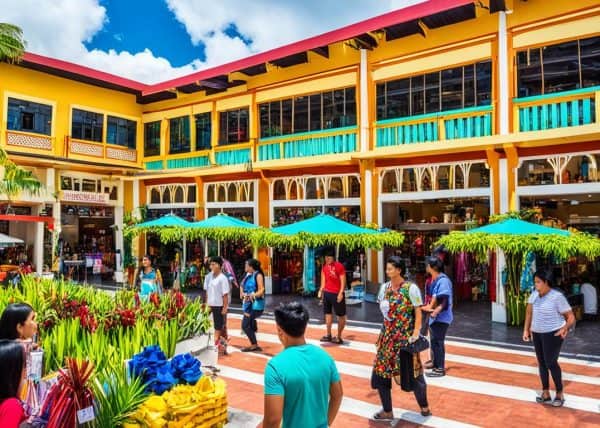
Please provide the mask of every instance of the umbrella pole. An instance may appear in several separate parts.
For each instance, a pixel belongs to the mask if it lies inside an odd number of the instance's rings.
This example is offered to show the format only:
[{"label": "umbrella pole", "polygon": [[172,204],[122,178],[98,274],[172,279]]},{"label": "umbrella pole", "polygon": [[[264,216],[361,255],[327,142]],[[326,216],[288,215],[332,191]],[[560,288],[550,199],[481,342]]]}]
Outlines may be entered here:
[{"label": "umbrella pole", "polygon": [[204,238],[204,258],[208,257],[208,239],[206,238]]},{"label": "umbrella pole", "polygon": [[336,244],[336,248],[335,257],[338,262],[339,260],[339,256],[340,244],[338,244],[340,243]]},{"label": "umbrella pole", "polygon": [[185,268],[187,259],[187,240],[185,236],[184,235],[183,240],[182,259],[181,270],[182,272]]},{"label": "umbrella pole", "polygon": [[221,241],[219,240],[217,241],[218,247],[217,251],[218,251],[217,255],[220,256],[221,256]]}]

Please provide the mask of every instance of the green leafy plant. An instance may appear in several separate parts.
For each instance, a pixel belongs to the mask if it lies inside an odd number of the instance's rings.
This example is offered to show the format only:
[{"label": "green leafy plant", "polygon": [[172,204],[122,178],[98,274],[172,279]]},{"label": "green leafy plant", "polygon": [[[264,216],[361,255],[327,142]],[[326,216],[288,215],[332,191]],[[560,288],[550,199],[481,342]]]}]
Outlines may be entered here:
[{"label": "green leafy plant", "polygon": [[120,367],[114,370],[105,370],[98,373],[94,380],[92,387],[94,392],[95,400],[94,406],[96,419],[95,418],[94,425],[99,428],[110,427],[121,427],[126,419],[144,402],[148,395],[145,391],[145,385],[140,377],[135,376],[129,377],[125,366],[121,365]]}]

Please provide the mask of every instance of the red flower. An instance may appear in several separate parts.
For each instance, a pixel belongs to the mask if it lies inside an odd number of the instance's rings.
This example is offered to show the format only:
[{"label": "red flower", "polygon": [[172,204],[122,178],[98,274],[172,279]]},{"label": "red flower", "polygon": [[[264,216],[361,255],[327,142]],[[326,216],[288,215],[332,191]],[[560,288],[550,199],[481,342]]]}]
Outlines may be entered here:
[{"label": "red flower", "polygon": [[138,308],[141,304],[140,297],[139,299],[139,294],[136,292],[134,295],[135,307]]},{"label": "red flower", "polygon": [[150,297],[149,298],[150,302],[151,302],[158,308],[160,304],[160,299],[157,293],[151,293]]},{"label": "red flower", "polygon": [[178,309],[182,309],[185,305],[185,298],[183,294],[179,291],[178,291],[174,293],[175,303],[175,307]]}]

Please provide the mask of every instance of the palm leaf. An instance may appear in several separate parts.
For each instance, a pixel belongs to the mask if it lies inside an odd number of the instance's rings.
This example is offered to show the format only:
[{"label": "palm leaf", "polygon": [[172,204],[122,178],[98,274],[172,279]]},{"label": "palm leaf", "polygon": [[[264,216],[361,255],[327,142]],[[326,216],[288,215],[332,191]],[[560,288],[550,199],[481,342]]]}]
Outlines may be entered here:
[{"label": "palm leaf", "polygon": [[26,43],[23,37],[23,33],[20,27],[6,23],[0,23],[0,60],[5,60],[11,63],[14,62],[18,62],[24,54]]}]

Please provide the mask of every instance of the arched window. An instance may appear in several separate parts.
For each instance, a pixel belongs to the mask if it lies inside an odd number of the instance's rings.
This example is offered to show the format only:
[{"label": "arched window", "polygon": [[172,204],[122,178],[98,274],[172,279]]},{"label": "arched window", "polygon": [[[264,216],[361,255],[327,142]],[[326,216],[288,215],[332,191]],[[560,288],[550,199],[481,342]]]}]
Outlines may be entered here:
[{"label": "arched window", "polygon": [[356,198],[360,197],[360,182],[357,176],[348,176],[348,196],[351,198]]},{"label": "arched window", "polygon": [[285,185],[282,179],[278,179],[273,182],[273,200],[286,200],[286,194]]},{"label": "arched window", "polygon": [[214,184],[210,184],[207,188],[207,202],[215,202],[215,186]]},{"label": "arched window", "polygon": [[439,167],[437,174],[437,190],[446,190],[450,189],[451,181],[451,166],[443,165]]},{"label": "arched window", "polygon": [[463,172],[462,168],[458,165],[454,165],[455,179],[455,189],[463,189],[465,186],[465,181]]},{"label": "arched window", "polygon": [[188,186],[187,191],[187,202],[190,203],[195,203],[196,201],[196,186],[194,185],[190,186]]},{"label": "arched window", "polygon": [[382,193],[394,193],[398,192],[398,186],[396,174],[396,170],[392,169],[385,172],[382,178]]},{"label": "arched window", "polygon": [[220,202],[225,202],[226,200],[226,189],[224,185],[223,184],[219,184],[217,190],[217,201]]},{"label": "arched window", "polygon": [[227,199],[230,202],[238,201],[238,185],[237,187],[235,183],[229,183],[227,186],[228,190]]},{"label": "arched window", "polygon": [[429,169],[430,168],[425,168],[422,175],[421,182],[421,191],[431,191],[432,189],[432,182],[431,173]]},{"label": "arched window", "polygon": [[289,184],[289,199],[291,200],[295,200],[299,199],[298,185],[296,181],[297,180],[292,180]]},{"label": "arched window", "polygon": [[183,203],[185,202],[184,197],[184,193],[183,186],[177,186],[175,190],[174,201],[174,203]]},{"label": "arched window", "polygon": [[305,183],[305,191],[306,199],[317,199],[317,179],[315,178],[308,178]]},{"label": "arched window", "polygon": [[160,204],[161,202],[161,198],[160,194],[159,189],[155,188],[152,188],[150,194],[150,203],[153,204]]},{"label": "arched window", "polygon": [[329,180],[328,197],[329,198],[343,198],[344,196],[344,192],[342,178],[340,177],[333,177]]},{"label": "arched window", "polygon": [[489,187],[489,169],[487,169],[484,163],[476,163],[471,167],[469,175],[469,188],[484,187]]},{"label": "arched window", "polygon": [[411,192],[417,190],[417,186],[415,172],[414,168],[402,168],[402,192]]},{"label": "arched window", "polygon": [[171,202],[171,193],[169,189],[170,188],[165,188],[163,192],[162,199],[162,203],[165,204],[170,204]]}]

